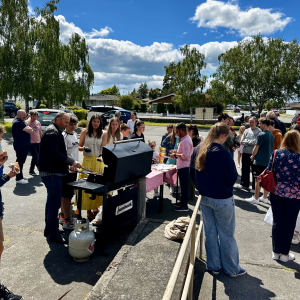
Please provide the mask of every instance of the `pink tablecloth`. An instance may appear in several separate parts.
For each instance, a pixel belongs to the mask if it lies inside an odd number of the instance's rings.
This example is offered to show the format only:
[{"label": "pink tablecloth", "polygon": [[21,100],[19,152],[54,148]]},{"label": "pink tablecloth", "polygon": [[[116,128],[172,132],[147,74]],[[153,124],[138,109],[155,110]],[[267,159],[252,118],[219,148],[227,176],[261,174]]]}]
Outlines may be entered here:
[{"label": "pink tablecloth", "polygon": [[152,170],[146,177],[146,191],[147,193],[153,190],[163,184],[163,179],[164,175],[163,172],[155,170]]},{"label": "pink tablecloth", "polygon": [[146,191],[147,193],[153,190],[163,184],[164,182],[173,186],[177,185],[176,184],[177,178],[177,171],[175,166],[173,169],[161,171],[153,170],[146,177]]}]

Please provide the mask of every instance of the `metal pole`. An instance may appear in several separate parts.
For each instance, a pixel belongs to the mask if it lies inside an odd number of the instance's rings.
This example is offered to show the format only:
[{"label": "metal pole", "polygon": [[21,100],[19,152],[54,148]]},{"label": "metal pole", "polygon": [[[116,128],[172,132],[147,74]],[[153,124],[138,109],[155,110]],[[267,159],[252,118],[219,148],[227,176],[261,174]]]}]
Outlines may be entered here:
[{"label": "metal pole", "polygon": [[191,244],[190,259],[190,263],[193,267],[190,284],[189,287],[189,292],[188,299],[191,300],[192,300],[193,292],[193,282],[194,272],[195,254],[195,237],[196,223],[196,219],[195,221],[192,226],[193,226],[192,232],[191,235]]},{"label": "metal pole", "polygon": [[146,179],[145,177],[138,179],[138,193],[137,212],[137,223],[139,223],[142,219],[146,217]]}]

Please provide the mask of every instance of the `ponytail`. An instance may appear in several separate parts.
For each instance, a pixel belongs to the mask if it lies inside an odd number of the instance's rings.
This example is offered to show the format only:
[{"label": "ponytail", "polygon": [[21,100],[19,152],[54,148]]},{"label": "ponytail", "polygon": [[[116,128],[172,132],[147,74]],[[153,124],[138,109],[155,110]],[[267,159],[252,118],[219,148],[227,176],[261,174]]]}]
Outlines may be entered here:
[{"label": "ponytail", "polygon": [[136,133],[138,129],[136,128],[139,127],[144,124],[144,122],[139,120],[139,122],[137,119],[134,125],[134,133]]}]

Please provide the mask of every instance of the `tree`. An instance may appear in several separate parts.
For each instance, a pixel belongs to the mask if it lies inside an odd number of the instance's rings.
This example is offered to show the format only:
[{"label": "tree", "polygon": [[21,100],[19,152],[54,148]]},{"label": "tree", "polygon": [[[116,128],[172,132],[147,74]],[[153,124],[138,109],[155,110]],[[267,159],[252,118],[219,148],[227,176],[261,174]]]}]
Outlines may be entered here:
[{"label": "tree", "polygon": [[132,92],[130,94],[131,97],[136,100],[141,98],[138,97],[140,96],[139,95],[135,88],[134,88]]},{"label": "tree", "polygon": [[121,107],[128,110],[132,110],[134,104],[134,100],[131,96],[125,95],[124,96],[120,96],[119,99],[119,103]]},{"label": "tree", "polygon": [[264,106],[270,99],[275,100],[278,105],[282,105],[286,100],[298,98],[300,94],[300,47],[296,40],[290,42],[286,42],[282,39],[264,38],[259,34],[251,39],[240,41],[236,47],[232,48],[219,56],[220,65],[217,72],[214,76],[223,82],[228,86],[231,87],[235,96],[241,101],[248,103],[252,109],[253,102],[257,105],[260,113]]},{"label": "tree", "polygon": [[152,89],[152,87],[149,91],[149,99],[154,100],[152,99],[156,99],[160,97],[161,97],[161,89],[159,88]]},{"label": "tree", "polygon": [[176,87],[174,86],[171,87],[170,83],[174,78],[174,73],[173,71],[175,70],[176,66],[175,62],[172,62],[168,65],[170,66],[165,66],[165,75],[163,81],[163,87],[161,92],[161,96],[163,96],[171,94],[176,92]]},{"label": "tree", "polygon": [[189,109],[191,117],[190,121],[192,122],[192,108],[199,106],[199,98],[205,85],[207,77],[202,75],[201,74],[201,70],[206,67],[206,63],[204,62],[205,56],[194,48],[190,48],[189,44],[184,46],[185,47],[180,48],[181,53],[184,57],[182,61],[179,61],[176,65],[172,62],[169,66],[165,66],[166,75],[170,80],[170,87],[176,89],[177,96],[174,101],[178,103],[183,110]]},{"label": "tree", "polygon": [[118,95],[116,96],[120,95],[119,89],[118,89],[115,84],[112,88],[105,89],[99,92],[99,94],[114,95]]},{"label": "tree", "polygon": [[148,87],[146,82],[143,83],[142,82],[137,92],[139,96],[140,100],[141,99],[147,98],[148,94]]}]

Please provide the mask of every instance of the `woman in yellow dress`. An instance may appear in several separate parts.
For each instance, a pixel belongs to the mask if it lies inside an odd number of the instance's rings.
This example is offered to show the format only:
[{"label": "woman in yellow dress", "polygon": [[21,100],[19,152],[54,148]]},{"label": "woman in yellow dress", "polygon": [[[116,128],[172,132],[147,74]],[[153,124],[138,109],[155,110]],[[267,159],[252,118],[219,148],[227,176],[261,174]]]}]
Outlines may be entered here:
[{"label": "woman in yellow dress", "polygon": [[[96,114],[91,117],[88,127],[82,131],[80,135],[79,146],[79,151],[83,151],[83,157],[84,155],[82,166],[88,169],[90,169],[98,173],[102,173],[104,170],[104,166],[103,162],[97,161],[97,157],[102,153],[102,149],[107,143],[107,133],[103,130],[101,118],[99,114]],[[94,215],[92,210],[95,210],[103,204],[103,196],[97,196],[95,201],[90,199],[91,195],[84,192],[82,192],[82,201],[81,210],[87,210],[87,215],[90,219],[94,219]],[[88,176],[83,174],[79,174],[79,179],[83,178]]]}]

